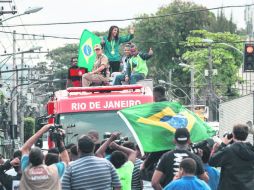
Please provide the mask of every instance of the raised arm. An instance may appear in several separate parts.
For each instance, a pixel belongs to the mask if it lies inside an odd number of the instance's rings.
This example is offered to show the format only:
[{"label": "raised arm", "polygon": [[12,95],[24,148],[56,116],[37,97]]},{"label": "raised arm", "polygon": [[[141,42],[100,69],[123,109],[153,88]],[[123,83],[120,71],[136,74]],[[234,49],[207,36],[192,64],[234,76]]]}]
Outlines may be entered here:
[{"label": "raised arm", "polygon": [[43,134],[49,130],[50,126],[52,126],[52,124],[49,124],[45,125],[31,137],[28,139],[22,147],[21,149],[22,155],[27,154],[28,154],[30,150],[33,145]]},{"label": "raised arm", "polygon": [[57,146],[60,153],[61,160],[67,165],[68,165],[69,161],[70,161],[68,153],[66,149],[65,148],[64,141],[64,137],[65,133],[64,130],[60,129],[57,130],[60,130],[60,134],[58,138],[59,138],[57,142]]},{"label": "raised arm", "polygon": [[128,160],[132,162],[133,162],[133,164],[135,163],[136,159],[136,152],[133,150],[129,148],[119,145],[114,142],[111,142],[110,147],[117,150],[121,151],[127,154],[128,156]]},{"label": "raised arm", "polygon": [[117,139],[117,137],[121,134],[117,132],[115,132],[111,134],[110,138],[107,139],[100,147],[96,152],[95,154],[97,157],[104,158],[104,155],[107,148],[110,144],[112,142]]}]

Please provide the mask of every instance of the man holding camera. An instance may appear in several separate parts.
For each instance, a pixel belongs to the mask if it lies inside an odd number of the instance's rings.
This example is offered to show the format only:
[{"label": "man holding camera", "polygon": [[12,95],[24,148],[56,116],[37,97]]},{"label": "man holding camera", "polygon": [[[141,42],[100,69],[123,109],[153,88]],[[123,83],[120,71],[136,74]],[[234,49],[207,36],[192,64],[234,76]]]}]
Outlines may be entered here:
[{"label": "man holding camera", "polygon": [[221,167],[221,173],[219,185],[217,190],[252,190],[254,187],[254,149],[252,145],[247,142],[243,142],[247,139],[248,133],[248,126],[240,124],[233,126],[233,134],[232,132],[233,138],[228,135],[222,138],[222,143],[219,145],[215,144],[211,154],[211,157],[209,163],[212,166],[217,167]]},{"label": "man holding camera", "polygon": [[62,136],[63,136],[63,132],[59,129],[59,137],[57,142],[58,148],[62,162],[59,162],[55,164],[48,166],[43,163],[44,159],[44,155],[40,148],[36,147],[35,148],[31,148],[36,141],[46,132],[51,128],[52,128],[52,124],[48,124],[44,126],[29,139],[26,142],[21,149],[22,154],[21,165],[22,173],[22,177],[20,183],[20,190],[34,190],[38,189],[57,190],[61,190],[61,186],[60,179],[63,175],[65,168],[69,161],[68,153],[65,148]]},{"label": "man holding camera", "polygon": [[191,158],[195,160],[197,167],[195,174],[201,179],[205,181],[208,181],[208,177],[203,168],[203,165],[201,159],[196,155],[188,150],[190,142],[190,134],[187,128],[177,128],[175,133],[175,137],[174,142],[176,145],[176,149],[163,154],[158,163],[155,171],[152,178],[152,185],[155,190],[160,190],[173,180],[175,177],[175,179],[179,178],[179,166],[181,162],[184,158]]}]

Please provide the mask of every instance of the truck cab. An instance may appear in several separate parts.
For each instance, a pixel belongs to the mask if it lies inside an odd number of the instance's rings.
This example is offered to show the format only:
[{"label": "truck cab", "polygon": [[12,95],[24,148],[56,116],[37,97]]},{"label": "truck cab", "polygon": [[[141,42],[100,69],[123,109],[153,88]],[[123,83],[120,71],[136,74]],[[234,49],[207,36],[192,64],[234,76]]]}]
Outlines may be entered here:
[{"label": "truck cab", "polygon": [[86,134],[90,131],[95,129],[99,134],[100,141],[103,140],[103,133],[109,132],[120,131],[122,137],[128,137],[132,140],[134,140],[130,131],[117,113],[118,110],[140,104],[149,103],[153,101],[152,89],[141,85],[123,85],[121,86],[105,86],[83,87],[72,87],[65,90],[57,91],[52,99],[47,103],[48,115],[54,115],[54,118],[49,119],[49,123],[60,124],[66,133],[66,144],[72,143],[76,143],[78,138],[82,135]]}]

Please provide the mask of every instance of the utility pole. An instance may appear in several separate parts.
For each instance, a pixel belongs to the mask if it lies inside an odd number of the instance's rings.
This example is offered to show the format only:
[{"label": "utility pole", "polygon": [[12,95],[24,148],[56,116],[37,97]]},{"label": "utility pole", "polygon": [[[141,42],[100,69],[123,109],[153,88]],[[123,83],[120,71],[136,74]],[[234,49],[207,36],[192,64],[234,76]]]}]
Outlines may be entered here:
[{"label": "utility pole", "polygon": [[[15,132],[17,129],[17,96],[14,96],[14,99],[10,101],[14,101],[11,104],[11,108],[12,116],[11,121],[12,135],[13,145],[15,145],[14,142],[16,132],[15,134]],[[16,32],[14,29],[13,34],[13,55],[12,53],[13,61],[13,70],[15,70],[17,69],[16,62]],[[12,89],[15,89],[15,93],[16,92],[17,80],[17,72],[16,72],[13,74]]]},{"label": "utility pole", "polygon": [[195,62],[191,61],[191,111],[194,112],[195,110],[195,80],[194,82],[195,72],[194,63]]},{"label": "utility pole", "polygon": [[213,121],[213,90],[212,77],[213,73],[212,58],[211,45],[209,45],[208,48],[208,63],[209,67],[208,72],[208,86],[209,90],[208,95],[208,102],[209,112],[209,116],[208,121]]},{"label": "utility pole", "polygon": [[[20,139],[21,143],[24,143],[24,112],[22,108],[24,105],[23,106],[24,101],[23,96],[23,82],[24,72],[21,70],[21,79],[20,94],[20,99],[19,97],[20,101],[21,108],[20,111]],[[22,69],[23,69],[24,65],[24,53],[21,53],[21,69]]]},{"label": "utility pole", "polygon": [[[169,85],[168,89],[169,87],[168,92],[169,92],[168,95],[168,101],[172,101],[171,90],[171,85]],[[172,82],[172,69],[170,69],[169,72],[169,84],[173,83]]]}]

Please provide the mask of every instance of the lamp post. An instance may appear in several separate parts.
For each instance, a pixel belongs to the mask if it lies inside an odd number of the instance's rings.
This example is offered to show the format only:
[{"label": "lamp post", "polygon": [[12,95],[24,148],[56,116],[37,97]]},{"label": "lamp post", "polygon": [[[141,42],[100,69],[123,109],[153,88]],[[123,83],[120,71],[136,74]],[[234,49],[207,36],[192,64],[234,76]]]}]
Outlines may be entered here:
[{"label": "lamp post", "polygon": [[[211,121],[213,121],[213,105],[212,107],[213,102],[213,98],[215,94],[214,94],[212,81],[213,71],[212,59],[211,44],[215,42],[211,39],[202,39],[202,42],[207,43],[209,44],[208,49],[208,63],[209,67],[208,72],[208,81],[209,93],[208,98],[209,112],[209,116],[208,120]],[[243,56],[244,55],[242,51],[241,51],[235,47],[229,44],[225,43],[217,43],[216,41],[216,44],[220,44],[231,48],[235,50]]]},{"label": "lamp post", "polygon": [[[11,105],[11,114],[12,116],[11,125],[13,128],[17,127],[17,98],[16,96]],[[18,14],[0,21],[0,25],[1,25],[6,21],[12,19],[16,17],[33,13],[35,13],[41,10],[43,8],[41,7],[35,7],[31,8],[30,6],[24,13]],[[14,29],[13,34],[13,50],[12,54],[13,60],[13,70],[16,70],[16,32]],[[17,72],[13,75],[12,88],[13,89],[16,91],[16,86],[18,86],[17,81],[18,77],[17,76]],[[13,133],[14,135],[14,132]],[[13,137],[14,139],[14,136]]]},{"label": "lamp post", "polygon": [[171,88],[171,86],[175,87],[185,94],[185,96],[189,99],[187,100],[191,101],[191,99],[189,95],[181,88],[178,87],[178,86],[171,83],[167,83],[167,82],[163,80],[159,80],[157,81],[161,84],[165,84],[170,86]]},{"label": "lamp post", "polygon": [[195,110],[195,86],[194,82],[195,83],[194,79],[195,75],[195,70],[193,62],[191,62],[191,65],[188,65],[184,63],[183,63],[178,64],[183,67],[190,68],[191,72],[190,71],[191,75],[191,84],[190,82],[191,90],[191,111],[194,112]]},{"label": "lamp post", "polygon": [[21,16],[33,13],[35,13],[41,10],[42,9],[44,8],[42,7],[29,7],[27,10],[20,14],[15,15],[11,17],[9,17],[3,20],[0,20],[0,25],[2,25],[2,23],[8,20]]}]

